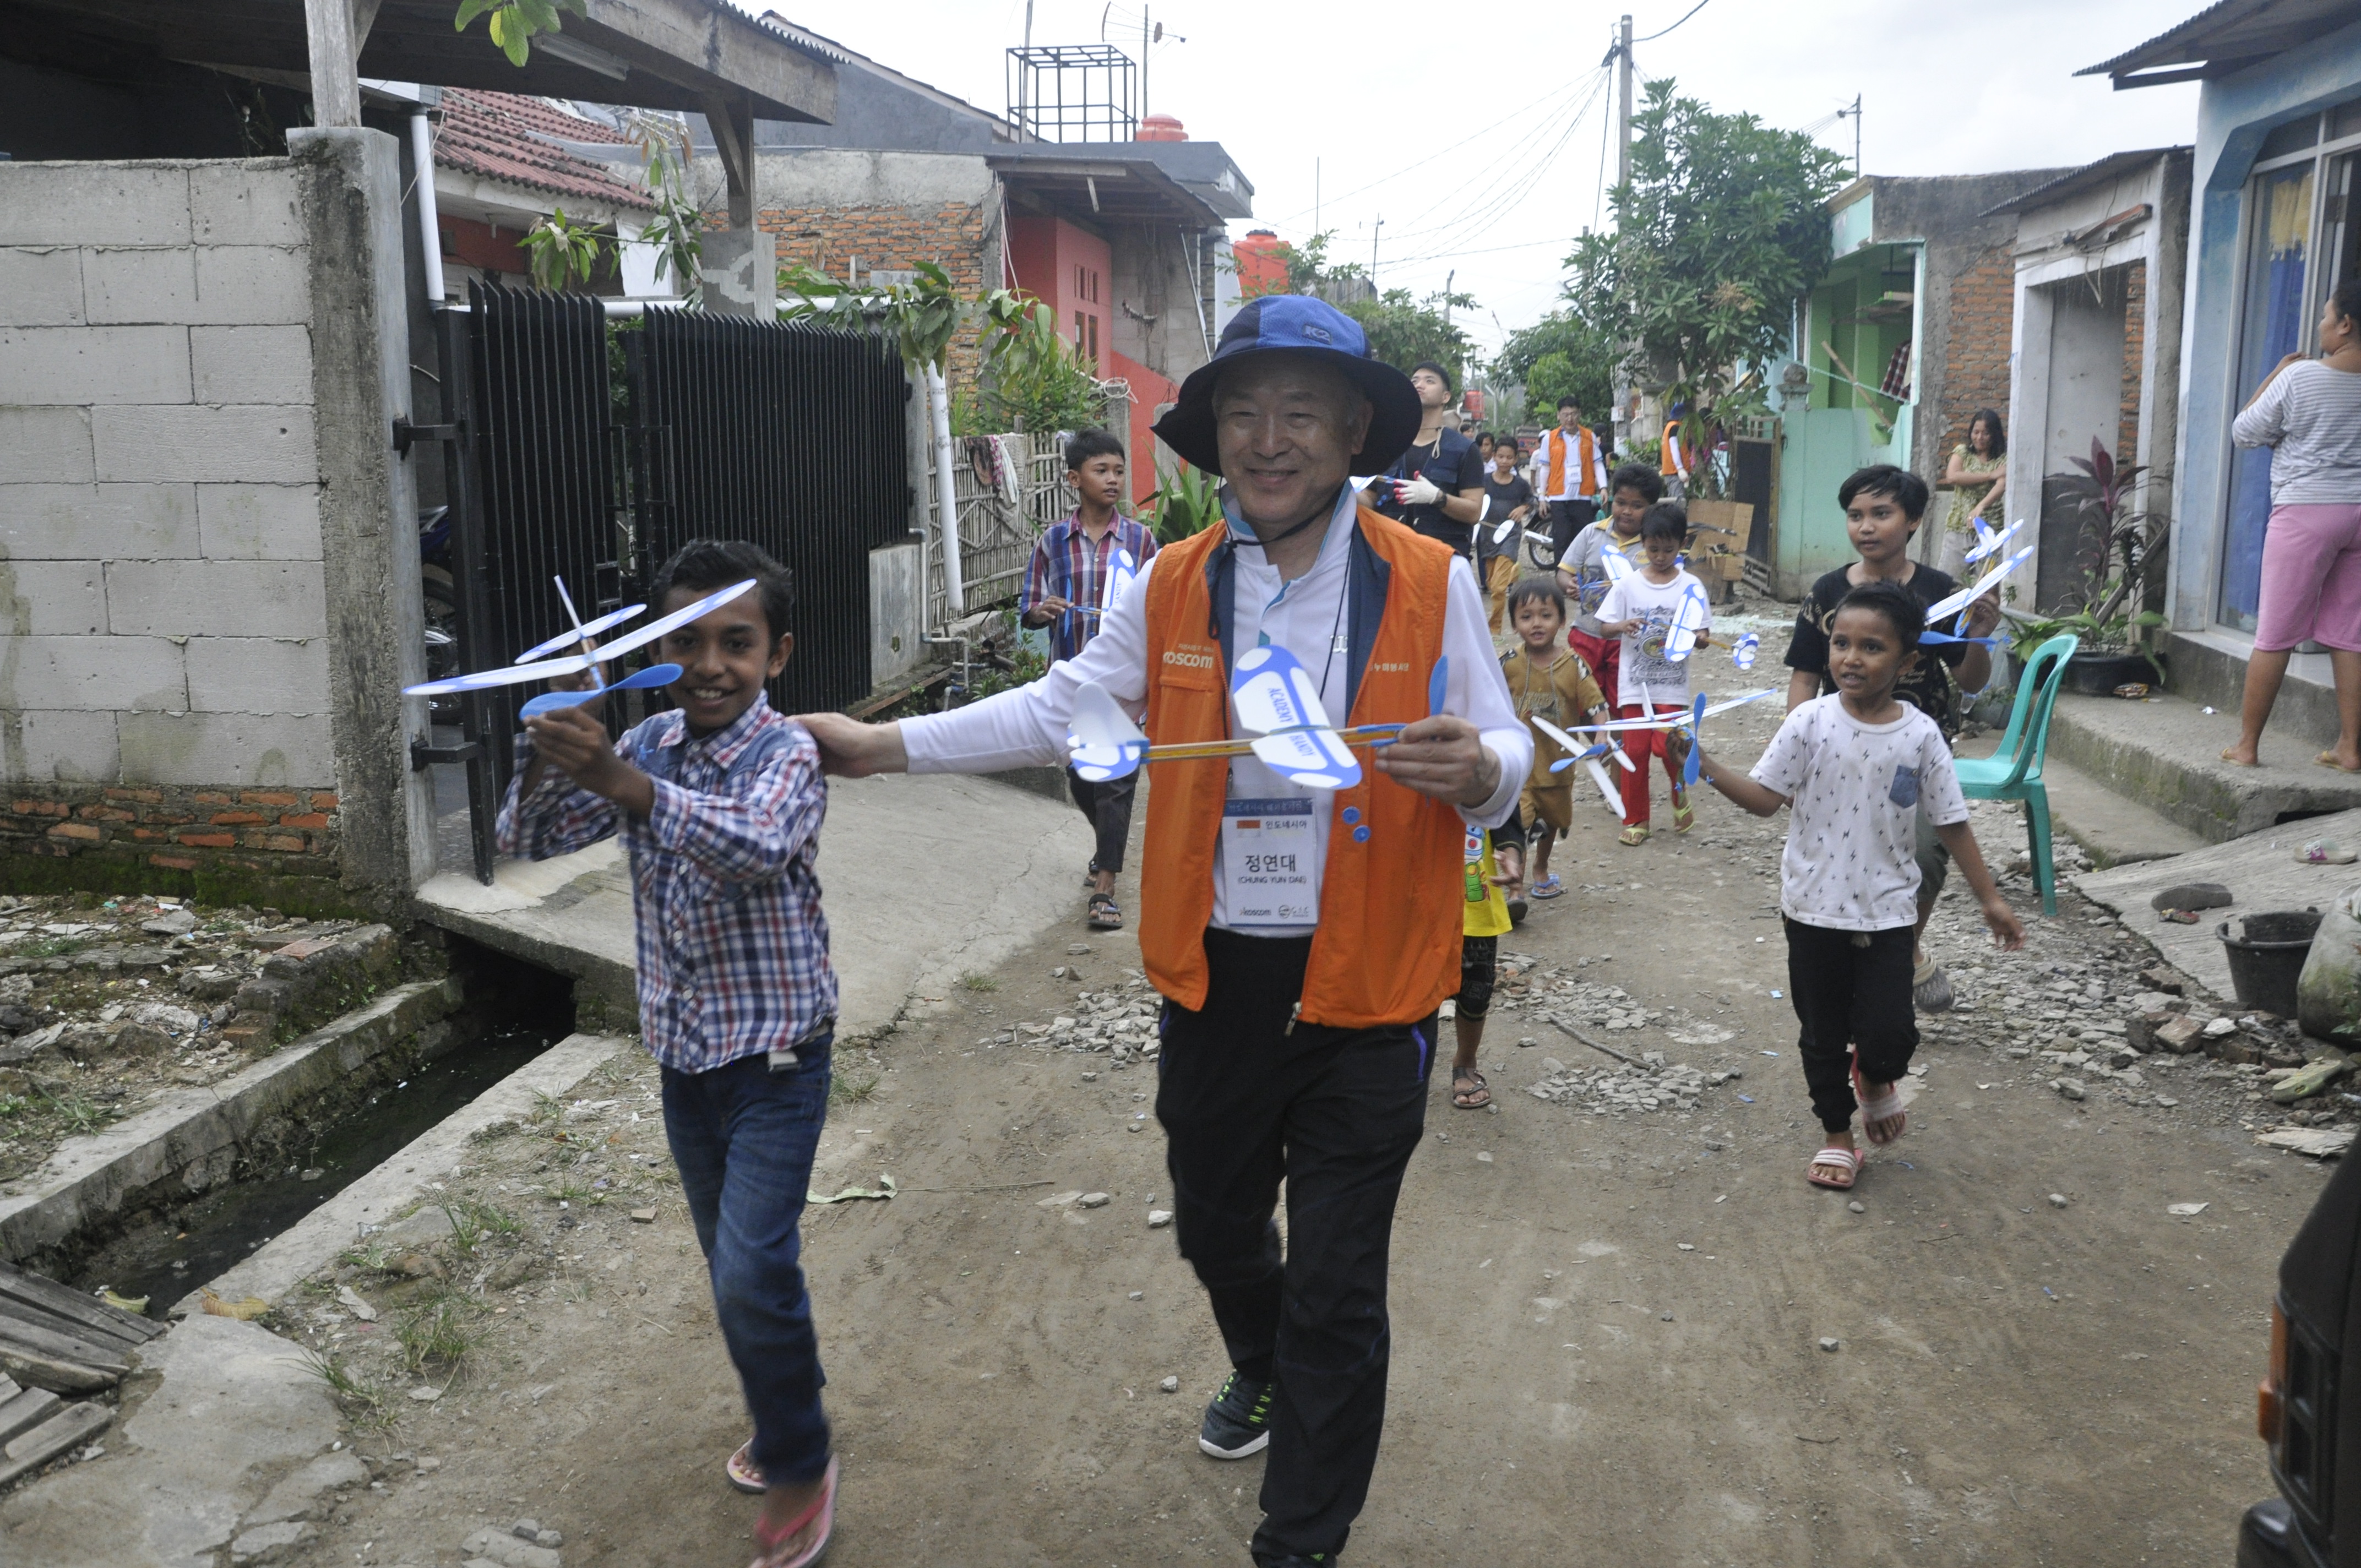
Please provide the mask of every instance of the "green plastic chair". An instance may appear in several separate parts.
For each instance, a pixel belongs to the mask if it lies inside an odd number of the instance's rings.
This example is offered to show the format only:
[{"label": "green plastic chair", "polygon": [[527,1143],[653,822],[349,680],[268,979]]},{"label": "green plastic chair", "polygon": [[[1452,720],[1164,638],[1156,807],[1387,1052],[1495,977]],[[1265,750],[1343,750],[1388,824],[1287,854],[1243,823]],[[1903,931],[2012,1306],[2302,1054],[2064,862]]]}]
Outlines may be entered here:
[{"label": "green plastic chair", "polygon": [[1967,798],[2021,801],[2026,805],[2031,859],[2045,916],[2057,914],[2049,807],[2041,774],[2050,718],[2068,661],[2080,646],[2077,636],[2066,633],[2047,641],[2035,651],[2020,678],[2012,711],[1998,750],[1988,759],[1956,759],[1955,772],[1963,794]]}]

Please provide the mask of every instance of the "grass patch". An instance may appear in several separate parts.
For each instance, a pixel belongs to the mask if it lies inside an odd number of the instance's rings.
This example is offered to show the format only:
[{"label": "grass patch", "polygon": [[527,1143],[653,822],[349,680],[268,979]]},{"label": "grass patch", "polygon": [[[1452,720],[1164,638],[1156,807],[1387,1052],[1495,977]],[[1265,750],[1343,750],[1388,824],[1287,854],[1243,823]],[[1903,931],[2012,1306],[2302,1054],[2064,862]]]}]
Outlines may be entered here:
[{"label": "grass patch", "polygon": [[69,1135],[85,1135],[98,1130],[115,1118],[118,1113],[87,1096],[71,1093],[62,1095],[44,1093],[43,1100],[46,1109],[60,1124],[63,1132]]},{"label": "grass patch", "polygon": [[456,1366],[471,1349],[476,1339],[474,1309],[457,1294],[445,1294],[401,1316],[393,1326],[394,1338],[401,1349],[406,1369],[414,1376],[431,1365]]},{"label": "grass patch", "polygon": [[864,1079],[855,1080],[846,1074],[832,1077],[829,1094],[831,1103],[860,1104],[867,1102],[874,1098],[882,1083],[882,1074],[873,1074]]},{"label": "grass patch", "polygon": [[81,938],[48,938],[27,944],[16,956],[34,959],[46,959],[71,955],[91,945],[88,940]]},{"label": "grass patch", "polygon": [[957,982],[961,988],[973,992],[993,992],[1000,990],[1000,982],[995,977],[979,970],[970,970],[959,976]]},{"label": "grass patch", "polygon": [[440,1206],[453,1224],[452,1244],[463,1255],[472,1256],[488,1238],[512,1236],[521,1232],[522,1226],[515,1217],[491,1205],[474,1200],[463,1200]]},{"label": "grass patch", "polygon": [[306,1370],[324,1382],[340,1409],[358,1425],[380,1430],[391,1426],[395,1412],[388,1391],[382,1382],[353,1368],[341,1357],[326,1351],[305,1351],[302,1361]]},{"label": "grass patch", "polygon": [[607,1193],[566,1179],[548,1190],[548,1196],[554,1201],[568,1204],[585,1202],[595,1205],[605,1202]]}]

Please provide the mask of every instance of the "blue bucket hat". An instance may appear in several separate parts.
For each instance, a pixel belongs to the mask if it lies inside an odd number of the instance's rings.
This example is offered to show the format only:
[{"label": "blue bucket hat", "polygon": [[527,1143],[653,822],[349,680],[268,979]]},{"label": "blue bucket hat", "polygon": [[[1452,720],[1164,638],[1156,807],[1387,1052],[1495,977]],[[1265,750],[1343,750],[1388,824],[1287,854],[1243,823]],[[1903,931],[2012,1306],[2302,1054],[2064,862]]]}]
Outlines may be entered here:
[{"label": "blue bucket hat", "polygon": [[1390,466],[1416,437],[1423,415],[1419,398],[1407,375],[1369,355],[1366,335],[1357,323],[1326,302],[1311,296],[1287,294],[1260,297],[1245,305],[1224,330],[1213,357],[1183,380],[1175,405],[1153,424],[1154,433],[1191,466],[1216,475],[1221,473],[1213,398],[1216,381],[1224,368],[1251,356],[1282,352],[1314,355],[1344,370],[1373,405],[1374,413],[1363,445],[1351,460],[1355,473],[1380,472]]}]

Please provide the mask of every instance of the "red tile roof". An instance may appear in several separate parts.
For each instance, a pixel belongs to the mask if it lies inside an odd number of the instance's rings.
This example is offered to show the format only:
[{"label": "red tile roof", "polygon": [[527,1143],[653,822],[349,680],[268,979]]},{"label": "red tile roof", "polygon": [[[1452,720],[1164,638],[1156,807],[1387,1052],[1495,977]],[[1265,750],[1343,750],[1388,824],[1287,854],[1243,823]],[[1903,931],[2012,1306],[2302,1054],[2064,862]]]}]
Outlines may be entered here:
[{"label": "red tile roof", "polygon": [[526,187],[557,197],[649,211],[653,204],[644,185],[631,176],[631,164],[609,164],[574,154],[557,142],[630,145],[628,139],[603,124],[562,111],[537,97],[448,88],[443,94],[443,121],[435,141],[434,157],[437,166]]}]

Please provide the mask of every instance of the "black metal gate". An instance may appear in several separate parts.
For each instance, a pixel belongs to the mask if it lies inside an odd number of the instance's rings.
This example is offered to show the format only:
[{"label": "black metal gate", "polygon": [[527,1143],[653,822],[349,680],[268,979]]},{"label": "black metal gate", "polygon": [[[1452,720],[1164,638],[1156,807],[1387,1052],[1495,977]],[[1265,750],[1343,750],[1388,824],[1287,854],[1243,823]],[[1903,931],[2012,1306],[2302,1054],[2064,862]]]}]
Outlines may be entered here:
[{"label": "black metal gate", "polygon": [[841,707],[870,691],[869,550],[907,538],[906,378],[896,350],[880,335],[668,311],[653,313],[623,340],[634,454],[632,477],[638,545],[648,573],[690,538],[741,539],[755,544],[792,569],[796,586],[795,653],[769,691],[773,705],[788,713]]},{"label": "black metal gate", "polygon": [[[907,537],[906,379],[893,345],[878,334],[757,323],[662,309],[613,333],[594,297],[473,284],[468,312],[442,315],[444,424],[412,431],[444,437],[452,521],[451,570],[458,598],[458,667],[474,672],[507,663],[567,625],[554,579],[562,575],[584,618],[643,596],[657,567],[682,542],[700,537],[752,542],[791,568],[796,581],[795,655],[768,695],[785,713],[842,707],[870,692],[869,551]],[[460,744],[413,747],[415,762],[465,762],[476,874],[490,882],[496,808],[512,771],[519,709],[533,686],[471,693],[459,703]],[[619,729],[664,700],[642,706],[617,700],[609,723]],[[650,661],[648,650],[624,662],[634,668]]]}]

